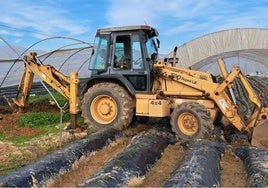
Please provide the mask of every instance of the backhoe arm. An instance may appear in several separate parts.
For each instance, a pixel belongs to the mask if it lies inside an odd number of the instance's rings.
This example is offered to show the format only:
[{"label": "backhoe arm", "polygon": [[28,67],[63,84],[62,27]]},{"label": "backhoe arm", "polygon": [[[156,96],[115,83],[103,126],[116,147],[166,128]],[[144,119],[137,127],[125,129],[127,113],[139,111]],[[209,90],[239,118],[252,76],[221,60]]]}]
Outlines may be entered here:
[{"label": "backhoe arm", "polygon": [[29,56],[26,56],[24,60],[25,66],[24,72],[23,76],[19,85],[19,90],[22,94],[19,100],[17,95],[16,99],[14,99],[14,103],[18,106],[23,108],[27,106],[29,97],[33,82],[34,75],[37,75],[40,79],[46,83],[58,92],[63,96],[69,100],[71,119],[71,126],[76,123],[76,119],[75,115],[80,112],[80,101],[78,95],[78,85],[79,81],[77,72],[71,72],[69,77],[67,77],[58,71],[53,67],[49,65],[45,65],[37,62],[36,53],[32,52]]},{"label": "backhoe arm", "polygon": [[[28,68],[30,67],[25,66],[23,75],[21,79],[20,83],[18,87],[18,92],[16,98],[17,99],[13,99],[13,102],[19,107],[23,108],[27,106],[30,94],[30,93],[32,86],[34,77],[34,73]],[[22,94],[20,98],[19,100],[18,98],[20,92],[21,92]]]}]

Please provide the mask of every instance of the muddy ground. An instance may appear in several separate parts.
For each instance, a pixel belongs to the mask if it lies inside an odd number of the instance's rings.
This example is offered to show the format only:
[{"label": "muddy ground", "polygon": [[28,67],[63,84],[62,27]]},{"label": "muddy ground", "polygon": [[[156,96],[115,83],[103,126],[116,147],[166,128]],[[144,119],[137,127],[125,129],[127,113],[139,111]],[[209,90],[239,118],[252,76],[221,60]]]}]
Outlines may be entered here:
[{"label": "muddy ground", "polygon": [[[131,135],[136,135],[150,128],[150,126],[138,124],[126,130],[125,134],[129,136],[120,138],[109,144],[104,148],[98,151],[94,152],[89,156],[80,160],[79,164],[76,164],[72,171],[70,173],[60,176],[55,182],[51,182],[46,186],[51,187],[74,187],[84,182],[87,178],[93,174],[118,153],[126,148],[132,139]],[[60,145],[60,139],[59,134],[50,134],[41,137],[35,138],[21,146],[16,146],[7,142],[0,142],[0,155],[1,173],[14,170],[52,151],[59,149]],[[169,145],[163,152],[161,157],[145,176],[133,178],[128,185],[130,187],[156,187],[163,186],[165,182],[169,179],[171,173],[180,159],[184,154],[184,149],[180,141]],[[229,148],[221,157],[221,162],[220,160],[222,185],[224,187],[247,187],[247,174],[244,168],[243,162]],[[17,120],[22,112],[11,113],[10,111],[2,110],[0,114],[0,131],[3,130],[9,129],[8,134],[4,135],[6,137],[11,138],[18,135],[37,137],[40,133],[38,130],[30,128],[17,126]],[[82,138],[87,135],[91,128],[87,127],[85,130],[78,129],[72,132],[68,131],[63,131],[62,138],[63,144],[73,140]],[[27,112],[37,111],[45,111],[53,113],[59,112],[59,110],[54,106],[50,104],[38,104],[27,109]],[[240,147],[244,145],[249,145],[249,143],[238,139],[235,143],[230,143],[230,147],[232,148]],[[259,135],[260,139],[263,135]]]}]

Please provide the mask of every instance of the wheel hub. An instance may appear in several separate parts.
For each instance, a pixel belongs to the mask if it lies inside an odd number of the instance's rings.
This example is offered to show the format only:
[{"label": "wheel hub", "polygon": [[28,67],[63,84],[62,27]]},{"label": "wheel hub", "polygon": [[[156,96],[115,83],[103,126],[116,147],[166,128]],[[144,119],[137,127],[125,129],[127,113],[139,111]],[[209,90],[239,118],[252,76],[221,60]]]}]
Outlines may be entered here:
[{"label": "wheel hub", "polygon": [[100,105],[100,109],[99,109],[101,114],[103,115],[107,115],[111,112],[111,108],[112,108],[109,104],[105,102],[106,103],[104,103]]},{"label": "wheel hub", "polygon": [[185,113],[181,114],[178,120],[178,124],[179,128],[184,134],[188,135],[192,135],[196,133],[198,129],[198,123],[196,119],[192,114],[188,113]]},{"label": "wheel hub", "polygon": [[96,122],[103,124],[107,124],[113,121],[116,117],[118,112],[117,111],[117,107],[116,103],[112,98],[107,95],[99,95],[93,100],[91,105],[90,108],[90,109],[92,116]]}]

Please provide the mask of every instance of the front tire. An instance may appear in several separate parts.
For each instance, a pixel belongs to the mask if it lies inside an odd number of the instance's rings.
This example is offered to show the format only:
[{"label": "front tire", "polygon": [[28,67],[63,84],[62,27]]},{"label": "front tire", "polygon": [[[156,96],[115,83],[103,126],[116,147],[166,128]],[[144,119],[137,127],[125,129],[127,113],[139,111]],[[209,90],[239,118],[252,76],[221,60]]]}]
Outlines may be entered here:
[{"label": "front tire", "polygon": [[172,131],[175,132],[178,139],[187,140],[191,140],[197,138],[207,138],[211,135],[213,128],[213,122],[211,118],[210,113],[204,106],[198,103],[190,102],[186,102],[188,103],[183,103],[176,108],[174,110],[171,115],[171,118],[170,122],[172,127]]},{"label": "front tire", "polygon": [[114,83],[105,82],[96,84],[90,88],[86,92],[82,101],[82,108],[81,106],[82,114],[83,118],[84,116],[85,121],[90,123],[94,127],[98,129],[111,126],[118,130],[122,130],[126,128],[131,122],[133,117],[134,109],[133,100],[129,93],[122,87]]}]

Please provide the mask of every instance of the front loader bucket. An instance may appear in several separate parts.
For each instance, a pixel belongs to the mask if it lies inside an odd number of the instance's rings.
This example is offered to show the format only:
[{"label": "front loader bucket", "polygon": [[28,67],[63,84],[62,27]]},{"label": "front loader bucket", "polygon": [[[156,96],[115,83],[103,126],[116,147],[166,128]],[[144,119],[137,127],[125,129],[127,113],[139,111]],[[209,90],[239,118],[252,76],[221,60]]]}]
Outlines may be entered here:
[{"label": "front loader bucket", "polygon": [[268,123],[267,121],[260,124],[255,127],[254,128],[252,136],[251,143],[252,145],[260,148],[268,149]]}]

